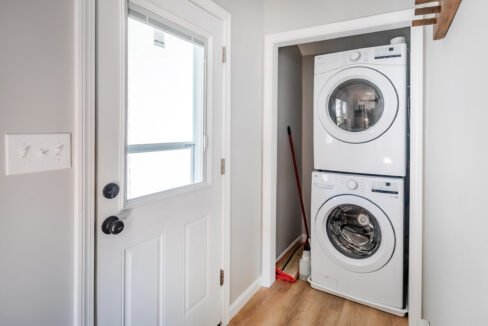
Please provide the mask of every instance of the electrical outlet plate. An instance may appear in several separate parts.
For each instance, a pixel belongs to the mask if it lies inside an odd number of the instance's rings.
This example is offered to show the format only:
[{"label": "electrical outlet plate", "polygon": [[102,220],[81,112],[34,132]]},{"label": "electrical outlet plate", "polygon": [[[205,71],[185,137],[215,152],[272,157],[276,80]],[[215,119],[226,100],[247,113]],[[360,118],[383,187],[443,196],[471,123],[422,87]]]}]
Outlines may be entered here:
[{"label": "electrical outlet plate", "polygon": [[47,133],[45,134],[6,134],[5,139],[6,175],[11,175],[66,169],[71,167],[71,133]]}]

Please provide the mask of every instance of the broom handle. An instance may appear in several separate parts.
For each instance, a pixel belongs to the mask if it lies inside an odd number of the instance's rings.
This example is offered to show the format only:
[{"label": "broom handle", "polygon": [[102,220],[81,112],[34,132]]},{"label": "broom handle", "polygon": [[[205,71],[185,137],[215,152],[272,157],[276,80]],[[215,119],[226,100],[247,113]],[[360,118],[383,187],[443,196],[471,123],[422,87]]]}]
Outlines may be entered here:
[{"label": "broom handle", "polygon": [[305,210],[303,199],[302,191],[299,177],[297,164],[295,154],[291,130],[290,126],[289,125],[287,128],[290,146],[292,157],[294,168],[295,176],[297,187],[299,194],[301,208],[303,220],[307,236],[306,243],[308,243],[308,239],[310,238],[307,220]]}]

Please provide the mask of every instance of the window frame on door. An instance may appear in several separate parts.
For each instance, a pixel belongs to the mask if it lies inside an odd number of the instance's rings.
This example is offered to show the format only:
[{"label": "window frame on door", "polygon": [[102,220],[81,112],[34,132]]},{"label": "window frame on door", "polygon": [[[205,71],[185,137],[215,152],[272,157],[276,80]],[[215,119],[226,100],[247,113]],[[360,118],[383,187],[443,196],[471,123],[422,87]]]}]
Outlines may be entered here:
[{"label": "window frame on door", "polygon": [[[125,123],[123,130],[124,147],[122,150],[124,157],[122,170],[124,174],[121,178],[123,182],[124,197],[123,208],[134,208],[152,201],[156,201],[184,193],[195,191],[211,186],[212,180],[212,151],[211,140],[212,130],[211,121],[207,118],[212,115],[211,98],[209,94],[212,89],[212,66],[213,54],[211,50],[213,45],[212,38],[205,31],[184,27],[173,21],[162,17],[155,12],[132,2],[128,0],[127,7],[126,25],[129,18],[135,19],[163,32],[202,46],[203,50],[203,85],[194,84],[194,91],[199,85],[203,92],[203,104],[201,108],[197,107],[194,98],[193,111],[194,115],[193,126],[193,141],[127,145],[127,134],[128,100],[125,101]],[[192,148],[192,183],[128,199],[128,155],[138,153],[154,153],[164,151],[180,150]],[[197,166],[195,166],[196,148],[199,144],[201,148],[201,179],[195,183],[195,178]],[[128,80],[127,74],[125,87],[127,98]],[[125,51],[127,52],[127,32]],[[126,53],[126,70],[128,62]],[[194,72],[197,63],[194,62]]]}]

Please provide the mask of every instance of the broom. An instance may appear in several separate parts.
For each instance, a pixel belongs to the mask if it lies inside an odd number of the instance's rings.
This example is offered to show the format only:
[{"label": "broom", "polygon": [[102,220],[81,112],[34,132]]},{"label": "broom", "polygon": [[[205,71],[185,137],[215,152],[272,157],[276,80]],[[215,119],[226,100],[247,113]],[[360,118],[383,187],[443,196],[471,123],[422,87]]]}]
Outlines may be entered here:
[{"label": "broom", "polygon": [[304,204],[301,186],[296,159],[291,130],[290,126],[287,127],[287,128],[290,147],[292,159],[293,160],[294,170],[297,188],[301,207],[303,222],[305,227],[306,233],[306,239],[304,243],[304,250],[308,251],[310,250],[309,237],[310,239],[309,231]]},{"label": "broom", "polygon": [[[298,273],[297,265],[302,255],[302,245],[293,247],[291,254],[287,257],[283,257],[283,261],[279,261],[275,269],[277,278],[285,281],[294,283],[297,279]],[[306,239],[303,245],[303,251],[310,251],[309,236],[309,232],[304,205],[303,198],[296,159],[292,136],[291,129],[288,125],[287,129],[290,147],[294,168],[295,177],[298,191],[304,226],[305,224],[306,235]]]}]

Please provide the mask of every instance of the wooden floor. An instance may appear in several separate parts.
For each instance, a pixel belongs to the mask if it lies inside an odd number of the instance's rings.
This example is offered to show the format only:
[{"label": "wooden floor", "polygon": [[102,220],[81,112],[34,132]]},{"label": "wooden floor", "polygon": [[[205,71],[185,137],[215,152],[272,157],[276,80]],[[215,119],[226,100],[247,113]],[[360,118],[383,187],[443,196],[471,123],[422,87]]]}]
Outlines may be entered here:
[{"label": "wooden floor", "polygon": [[334,326],[408,326],[407,318],[402,318],[337,297],[311,288],[307,282],[302,281],[292,284],[282,281],[276,281],[272,288],[261,288],[231,321],[229,325],[235,326],[240,325],[264,325],[269,326],[274,325],[278,326],[287,325],[313,326],[317,325]]}]

